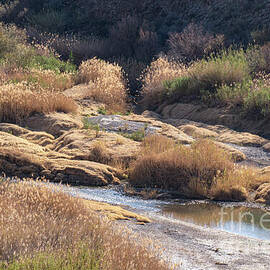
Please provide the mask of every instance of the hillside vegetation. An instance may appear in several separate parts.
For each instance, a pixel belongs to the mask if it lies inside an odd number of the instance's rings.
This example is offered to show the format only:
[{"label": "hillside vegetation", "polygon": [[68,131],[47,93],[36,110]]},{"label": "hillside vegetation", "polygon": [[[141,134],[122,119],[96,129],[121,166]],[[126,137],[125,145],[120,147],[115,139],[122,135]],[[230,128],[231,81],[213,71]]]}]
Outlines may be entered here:
[{"label": "hillside vegetation", "polygon": [[126,70],[132,94],[136,93],[141,84],[137,79],[141,72],[152,59],[161,52],[167,53],[174,58],[179,58],[184,62],[200,58],[219,49],[223,46],[228,47],[232,45],[245,47],[255,41],[260,44],[269,40],[270,8],[269,1],[265,0],[198,0],[192,1],[188,0],[132,1],[123,0],[99,1],[88,0],[84,1],[60,0],[55,1],[49,0],[42,1],[28,0],[12,0],[8,1],[1,1],[0,19],[6,23],[14,23],[19,27],[27,29],[29,40],[38,42],[42,44],[46,44],[55,49],[64,60],[72,59],[76,64],[95,56],[111,62],[116,62]]}]

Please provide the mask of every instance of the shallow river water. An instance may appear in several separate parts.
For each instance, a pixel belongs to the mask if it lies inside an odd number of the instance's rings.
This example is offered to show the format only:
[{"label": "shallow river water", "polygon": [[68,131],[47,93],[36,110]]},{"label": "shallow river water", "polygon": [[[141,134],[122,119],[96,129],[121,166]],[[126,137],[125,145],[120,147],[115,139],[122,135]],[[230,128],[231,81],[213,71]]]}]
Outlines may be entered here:
[{"label": "shallow river water", "polygon": [[172,221],[179,220],[205,227],[214,228],[244,236],[270,241],[270,209],[267,209],[254,204],[240,203],[218,203],[206,201],[200,201],[192,200],[176,202],[153,200],[146,200],[136,197],[127,196],[121,193],[118,189],[113,187],[109,188],[102,188],[72,187],[67,189],[72,195],[91,200],[100,201],[123,206],[146,215],[158,218],[166,217],[167,219]]}]

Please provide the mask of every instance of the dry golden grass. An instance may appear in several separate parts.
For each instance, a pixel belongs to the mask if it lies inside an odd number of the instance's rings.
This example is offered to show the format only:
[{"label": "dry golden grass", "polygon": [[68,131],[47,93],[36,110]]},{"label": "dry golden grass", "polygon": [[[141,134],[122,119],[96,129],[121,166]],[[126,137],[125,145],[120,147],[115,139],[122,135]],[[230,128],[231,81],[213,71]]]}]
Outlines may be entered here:
[{"label": "dry golden grass", "polygon": [[[102,218],[91,212],[85,203],[81,200],[64,193],[57,186],[49,187],[40,182],[29,181],[13,182],[6,181],[0,183],[0,261],[5,262],[5,269],[102,269],[106,270],[149,269],[165,270],[169,268],[157,258],[159,252],[154,249],[152,243],[142,239],[138,239],[138,235],[133,235],[122,227],[113,226],[106,218]],[[14,264],[14,260],[18,262],[17,268],[7,267]],[[45,254],[44,258],[39,259],[39,254]],[[69,268],[64,267],[69,264]]]},{"label": "dry golden grass", "polygon": [[163,101],[166,101],[166,97],[163,96],[164,90],[164,82],[170,80],[181,77],[186,75],[188,69],[183,65],[173,61],[168,60],[166,57],[159,57],[156,61],[152,62],[150,66],[143,72],[141,79],[143,86],[142,90],[143,98],[142,102],[145,107],[153,109]]},{"label": "dry golden grass", "polygon": [[59,91],[63,91],[70,88],[74,86],[74,75],[69,73],[62,73],[58,74],[53,71],[49,70],[45,70],[33,69],[29,70],[25,69],[15,68],[10,69],[6,67],[0,67],[0,78],[1,84],[12,83],[16,84],[17,83],[26,83],[29,85],[35,85],[35,89],[40,90]]},{"label": "dry golden grass", "polygon": [[108,163],[111,159],[106,148],[105,144],[101,142],[96,142],[91,150],[91,151],[88,158],[91,161],[97,162],[99,163],[108,164]]},{"label": "dry golden grass", "polygon": [[164,136],[160,135],[150,135],[152,136],[147,136],[145,137],[143,142],[142,143],[142,148],[141,150],[144,155],[149,154],[158,154],[166,151],[170,149],[175,148],[176,144],[175,141]]},{"label": "dry golden grass", "polygon": [[114,63],[111,64],[97,58],[93,58],[84,62],[80,65],[79,70],[77,77],[77,83],[85,83],[89,84],[89,96],[93,97],[96,100],[105,104],[107,111],[121,112],[125,112],[127,108],[127,98],[126,83],[123,72],[121,67]]},{"label": "dry golden grass", "polygon": [[218,175],[223,175],[226,170],[231,170],[233,167],[233,163],[227,153],[209,140],[199,140],[189,147],[180,145],[173,145],[172,141],[162,137],[155,136],[155,137],[146,139],[146,140],[143,144],[143,148],[139,157],[131,166],[130,173],[130,184],[137,187],[155,187],[183,192],[190,193],[196,194],[199,190],[203,190],[203,187],[210,188]]},{"label": "dry golden grass", "polygon": [[249,192],[257,189],[261,184],[266,183],[270,181],[269,175],[261,174],[259,169],[250,167],[248,168],[235,166],[234,170],[230,170],[226,172],[223,176],[216,177],[215,184],[211,188],[209,195],[212,198],[216,200],[240,201],[244,200],[248,198],[248,194]]},{"label": "dry golden grass", "polygon": [[137,187],[154,187],[168,190],[179,191],[184,195],[191,197],[207,197],[215,200],[242,201],[247,199],[250,192],[256,190],[261,184],[270,182],[269,174],[264,174],[258,169],[250,167],[249,168],[238,166],[233,163],[231,155],[210,140],[204,139],[198,140],[189,147],[181,145],[177,145],[174,141],[165,137],[157,135],[153,135],[145,138],[140,152],[136,161],[131,164],[129,175],[131,185]]},{"label": "dry golden grass", "polygon": [[1,86],[0,95],[0,121],[4,122],[8,122],[17,123],[35,113],[66,112],[64,113],[75,112],[76,110],[77,106],[73,100],[67,97],[62,94],[49,91],[36,91],[34,86],[28,87],[30,86],[26,84],[23,83],[19,84],[13,84],[5,85]]}]

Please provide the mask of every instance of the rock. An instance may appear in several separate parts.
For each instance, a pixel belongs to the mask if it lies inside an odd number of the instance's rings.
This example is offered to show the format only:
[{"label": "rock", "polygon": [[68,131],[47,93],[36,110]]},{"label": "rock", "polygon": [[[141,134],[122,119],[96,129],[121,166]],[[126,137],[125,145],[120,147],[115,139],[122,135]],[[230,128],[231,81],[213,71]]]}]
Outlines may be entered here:
[{"label": "rock", "polygon": [[65,183],[87,185],[101,186],[109,184],[114,184],[119,183],[119,180],[122,176],[117,170],[109,166],[90,161],[78,160],[72,160],[71,157],[63,153],[59,153],[28,141],[25,139],[17,137],[9,133],[0,132],[0,172],[4,172],[7,176],[30,177],[40,177],[44,176],[52,181],[61,181]]},{"label": "rock", "polygon": [[126,210],[119,206],[114,206],[106,203],[93,201],[86,200],[82,199],[85,205],[89,210],[100,213],[105,215],[111,220],[137,220],[135,221],[145,224],[145,223],[149,223],[152,221],[148,218],[130,211]]},{"label": "rock", "polygon": [[238,112],[232,111],[227,108],[209,108],[204,105],[191,104],[177,103],[174,104],[168,105],[165,104],[160,106],[156,112],[160,114],[163,119],[186,119],[192,121],[201,122],[206,124],[215,125],[222,125],[232,129],[245,131],[259,135],[270,139],[270,130],[269,119],[258,120],[244,119]]},{"label": "rock", "polygon": [[247,146],[253,146],[258,147],[263,146],[263,145],[268,143],[268,140],[265,139],[261,137],[250,133],[244,132],[227,131],[227,132],[222,133],[217,139],[217,140],[225,143],[229,143],[238,145]]},{"label": "rock", "polygon": [[161,118],[161,117],[158,113],[151,111],[147,110],[143,112],[142,115],[142,116],[146,118],[150,118],[156,120],[160,120]]},{"label": "rock", "polygon": [[[97,137],[95,130],[73,130],[65,133],[61,136],[55,140],[53,150],[74,157],[73,159],[77,159],[88,160],[96,161],[102,163],[106,163],[114,161],[119,161],[125,163],[129,163],[136,155],[140,147],[140,143],[130,139],[124,137],[116,133],[100,132]],[[99,151],[95,158],[93,151]],[[105,156],[103,161],[102,155]]]},{"label": "rock", "polygon": [[186,119],[194,121],[207,123],[212,124],[216,124],[223,125],[231,127],[236,125],[237,121],[239,121],[239,117],[221,109],[215,108],[209,108],[204,105],[187,104],[181,103],[174,104],[165,106],[161,106],[157,111],[157,113],[160,113],[163,118],[182,119]]},{"label": "rock", "polygon": [[110,184],[119,184],[120,182],[119,178],[121,178],[121,174],[115,169],[109,166],[102,164],[94,162],[82,160],[76,160],[59,159],[55,160],[48,160],[48,168],[52,171],[51,175],[56,176],[52,181],[56,180],[57,182],[61,182],[76,185],[99,186],[104,186]]},{"label": "rock", "polygon": [[258,189],[257,188],[255,198],[256,202],[261,203],[270,204],[270,183],[265,183],[261,185],[260,185]]},{"label": "rock", "polygon": [[54,137],[52,135],[45,132],[31,131],[27,129],[23,128],[13,124],[5,123],[0,123],[0,131],[1,131],[12,134],[18,137],[24,138],[29,141],[37,144],[43,146],[51,145],[53,143]]},{"label": "rock", "polygon": [[261,169],[261,174],[265,174],[263,175],[269,174],[269,178],[270,176],[270,166],[268,166]]},{"label": "rock", "polygon": [[110,132],[126,133],[131,134],[135,132],[142,132],[145,136],[153,134],[159,134],[175,140],[181,143],[186,144],[190,144],[195,140],[183,132],[172,126],[167,124],[160,121],[154,120],[150,118],[146,118],[140,115],[131,115],[127,116],[109,115],[104,116],[100,115],[102,116],[88,118],[85,120],[94,125],[98,125],[100,128]]},{"label": "rock", "polygon": [[50,113],[52,114],[44,115],[36,115],[28,118],[25,122],[25,126],[26,126],[32,130],[37,131],[43,131],[57,137],[60,136],[66,131],[77,128],[82,128],[83,126],[81,120],[77,119],[77,118],[67,114],[61,113]]},{"label": "rock", "polygon": [[205,128],[198,127],[191,125],[182,125],[184,126],[179,126],[179,129],[188,135],[193,137],[196,138],[214,138],[218,137],[218,133],[215,132]]},{"label": "rock", "polygon": [[264,151],[268,152],[269,154],[270,152],[270,143],[266,143],[268,144],[264,144],[263,147]]},{"label": "rock", "polygon": [[240,150],[236,149],[233,147],[220,142],[215,142],[215,144],[230,154],[232,158],[235,162],[240,162],[246,160],[246,155],[242,152]]},{"label": "rock", "polygon": [[218,141],[225,143],[229,143],[238,145],[243,146],[251,146],[260,147],[266,145],[270,141],[257,135],[252,134],[247,132],[238,132],[221,125],[211,125],[203,123],[192,121],[185,119],[165,119],[166,123],[173,125],[187,134],[191,136],[198,137],[211,137]]}]

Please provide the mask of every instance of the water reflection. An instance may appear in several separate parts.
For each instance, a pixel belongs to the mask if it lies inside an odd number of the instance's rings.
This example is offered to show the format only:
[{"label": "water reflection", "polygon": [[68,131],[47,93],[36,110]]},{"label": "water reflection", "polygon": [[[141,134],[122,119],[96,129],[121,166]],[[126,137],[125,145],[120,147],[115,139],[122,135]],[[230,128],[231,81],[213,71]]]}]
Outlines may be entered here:
[{"label": "water reflection", "polygon": [[228,206],[212,203],[192,203],[190,204],[166,205],[162,207],[162,214],[173,219],[178,219],[196,224],[201,226],[208,227],[217,228],[242,235],[266,240],[270,240],[270,211],[257,208],[251,208],[243,206]]}]

